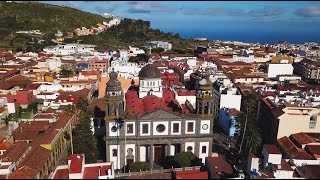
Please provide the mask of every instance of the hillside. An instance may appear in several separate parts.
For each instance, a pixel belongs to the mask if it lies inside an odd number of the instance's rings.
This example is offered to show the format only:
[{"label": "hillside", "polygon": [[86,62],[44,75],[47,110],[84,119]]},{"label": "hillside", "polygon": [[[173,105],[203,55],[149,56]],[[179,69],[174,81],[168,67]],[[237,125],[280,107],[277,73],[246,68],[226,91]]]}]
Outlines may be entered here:
[{"label": "hillside", "polygon": [[[15,3],[15,2],[8,3],[4,2],[0,2],[0,48],[5,49],[32,51],[39,51],[44,46],[52,44],[53,43],[48,41],[42,44],[38,44],[37,40],[42,39],[47,40],[52,38],[57,30],[61,30],[63,32],[72,31],[76,28],[81,27],[87,27],[96,26],[97,22],[108,21],[110,20],[102,16],[67,7],[46,4],[42,3],[34,2]],[[142,46],[146,40],[163,40],[170,41],[177,48],[185,48],[190,46],[195,42],[187,39],[180,38],[179,34],[165,33],[159,30],[150,29],[150,22],[141,20],[124,19],[118,26],[113,26],[106,31],[96,36],[88,36],[78,37],[71,39],[67,39],[66,42],[77,42],[94,44],[98,45],[98,50],[106,50],[116,48],[126,47],[129,45]],[[35,30],[36,28],[45,34],[42,36],[35,36],[16,34],[15,31],[28,30]]]}]

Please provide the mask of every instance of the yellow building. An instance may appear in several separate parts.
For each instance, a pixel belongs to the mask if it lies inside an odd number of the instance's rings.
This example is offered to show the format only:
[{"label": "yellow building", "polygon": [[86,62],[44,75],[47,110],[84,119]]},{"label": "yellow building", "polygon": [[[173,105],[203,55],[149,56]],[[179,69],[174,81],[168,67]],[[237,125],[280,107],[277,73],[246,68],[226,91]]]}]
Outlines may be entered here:
[{"label": "yellow building", "polygon": [[286,63],[287,64],[293,64],[294,61],[292,57],[280,55],[276,55],[278,56],[273,56],[271,60],[271,63],[274,64]]},{"label": "yellow building", "polygon": [[[107,76],[101,76],[99,80],[98,85],[99,86],[98,89],[98,98],[102,98],[106,96],[105,95],[106,84],[109,80],[110,78]],[[126,92],[131,85],[132,81],[132,79],[127,79],[123,77],[117,77],[117,80],[121,83],[121,87],[124,92]],[[134,79],[135,85],[139,85],[139,79]]]}]

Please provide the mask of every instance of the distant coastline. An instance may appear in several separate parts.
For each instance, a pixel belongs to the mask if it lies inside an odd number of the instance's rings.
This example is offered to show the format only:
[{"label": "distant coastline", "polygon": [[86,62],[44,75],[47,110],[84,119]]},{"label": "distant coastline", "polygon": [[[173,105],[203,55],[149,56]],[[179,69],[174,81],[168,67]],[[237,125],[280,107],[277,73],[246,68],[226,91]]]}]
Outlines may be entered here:
[{"label": "distant coastline", "polygon": [[192,39],[200,37],[206,38],[209,40],[235,41],[238,41],[250,43],[254,43],[269,44],[274,43],[280,41],[286,41],[290,43],[299,44],[307,42],[320,42],[320,36],[309,34],[307,37],[304,33],[304,35],[299,35],[298,31],[296,34],[294,32],[290,34],[286,33],[287,32],[282,33],[272,34],[272,32],[263,34],[258,32],[254,33],[241,33],[234,33],[226,32],[228,33],[219,32],[221,33],[213,32],[207,32],[209,33],[202,32],[198,32],[194,31],[196,32],[178,32],[181,36],[182,37],[188,39],[192,38]]},{"label": "distant coastline", "polygon": [[[158,28],[165,32],[179,33],[182,38],[188,39],[192,39],[201,37],[202,38],[206,38],[209,40],[233,41],[239,41],[243,42],[252,43],[269,44],[281,41],[286,41],[290,43],[299,44],[307,42],[313,42],[320,43],[320,36],[318,36],[318,33],[312,32],[313,30],[309,32],[303,32],[295,30],[288,32],[283,31],[283,32],[268,31],[260,32],[256,31],[250,32],[246,31],[246,32],[219,31],[211,31],[207,29],[201,30],[176,29],[162,28]],[[156,26],[152,28],[157,28]]]}]

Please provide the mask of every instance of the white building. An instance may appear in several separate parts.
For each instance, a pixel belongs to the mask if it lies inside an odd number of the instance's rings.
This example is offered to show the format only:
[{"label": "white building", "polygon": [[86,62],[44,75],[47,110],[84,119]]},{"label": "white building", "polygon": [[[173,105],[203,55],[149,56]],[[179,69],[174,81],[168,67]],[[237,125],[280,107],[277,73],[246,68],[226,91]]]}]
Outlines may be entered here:
[{"label": "white building", "polygon": [[276,78],[278,74],[279,75],[292,75],[293,73],[293,69],[294,69],[292,65],[293,64],[282,63],[280,64],[269,64],[268,67],[268,73],[267,77],[270,78]]},{"label": "white building", "polygon": [[111,66],[108,68],[108,72],[111,72],[113,70],[118,73],[118,76],[121,77],[129,78],[132,77],[137,77],[140,71],[143,66],[139,65],[135,63],[129,63],[131,62],[126,63],[125,61],[119,60],[115,60],[111,62]]},{"label": "white building", "polygon": [[223,82],[220,87],[219,91],[220,97],[220,109],[223,108],[230,108],[228,109],[234,108],[239,111],[240,111],[241,105],[241,95],[239,91],[230,80],[231,79],[223,79],[222,82]]},{"label": "white building", "polygon": [[135,56],[139,54],[145,54],[145,51],[142,49],[141,49],[134,47],[129,46],[130,54],[134,55]]},{"label": "white building", "polygon": [[253,53],[253,50],[250,50],[242,49],[238,55],[233,55],[233,59],[232,59],[234,62],[239,61],[243,62],[250,63],[254,62],[255,60]]},{"label": "white building", "polygon": [[61,55],[66,55],[81,54],[89,54],[92,50],[96,50],[93,48],[97,47],[95,45],[77,44],[60,44],[56,46],[49,46],[43,49],[44,52],[48,54]]},{"label": "white building", "polygon": [[145,41],[145,46],[147,49],[152,48],[150,49],[157,48],[162,48],[166,51],[167,50],[171,50],[172,48],[172,44],[168,42],[160,41],[147,41],[146,43]]},{"label": "white building", "polygon": [[83,154],[70,154],[68,158],[68,165],[62,165],[58,166],[50,176],[49,179],[114,179],[115,177],[114,171],[113,162],[96,163],[92,164],[86,164],[85,161],[85,155]]}]

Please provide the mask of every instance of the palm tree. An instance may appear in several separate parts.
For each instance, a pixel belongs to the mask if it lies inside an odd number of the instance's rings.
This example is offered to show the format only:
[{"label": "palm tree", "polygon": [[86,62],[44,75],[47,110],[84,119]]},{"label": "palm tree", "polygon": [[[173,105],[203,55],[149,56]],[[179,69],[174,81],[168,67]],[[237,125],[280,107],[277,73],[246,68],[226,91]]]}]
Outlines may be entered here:
[{"label": "palm tree", "polygon": [[246,149],[250,148],[249,149],[248,154],[251,153],[252,149],[255,150],[260,146],[261,146],[262,142],[261,134],[260,133],[257,129],[253,128],[248,128],[246,134],[246,135],[244,140]]}]

